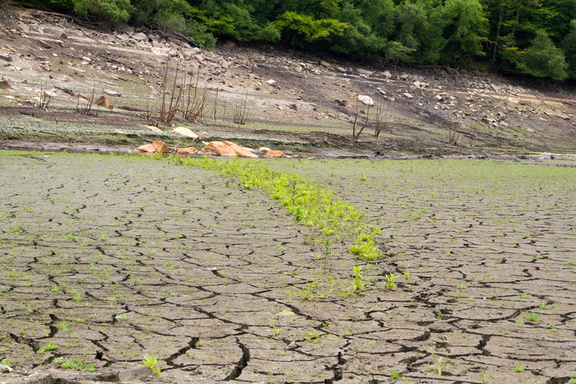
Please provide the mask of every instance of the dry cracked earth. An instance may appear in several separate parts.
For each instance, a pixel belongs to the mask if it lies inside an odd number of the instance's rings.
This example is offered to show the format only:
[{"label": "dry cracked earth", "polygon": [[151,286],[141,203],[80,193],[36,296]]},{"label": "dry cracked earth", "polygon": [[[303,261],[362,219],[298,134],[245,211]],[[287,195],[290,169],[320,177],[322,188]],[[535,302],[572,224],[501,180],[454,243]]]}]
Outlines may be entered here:
[{"label": "dry cracked earth", "polygon": [[[284,160],[260,163],[275,169],[296,174],[334,190],[339,197],[365,211],[367,219],[383,228],[382,239],[391,255],[368,266],[346,252],[346,244],[335,244],[325,251],[309,244],[316,231],[298,224],[262,192],[242,189],[236,181],[207,170],[139,157],[6,152],[0,156],[0,317],[0,360],[15,367],[11,373],[0,373],[1,383],[86,383],[90,382],[241,383],[570,383],[576,373],[576,221],[576,168],[465,161]],[[367,287],[365,295],[341,296],[335,292],[350,279],[353,265],[363,264]],[[142,363],[143,354],[157,355],[163,377],[154,376]],[[396,273],[396,290],[384,288],[385,274]]]}]

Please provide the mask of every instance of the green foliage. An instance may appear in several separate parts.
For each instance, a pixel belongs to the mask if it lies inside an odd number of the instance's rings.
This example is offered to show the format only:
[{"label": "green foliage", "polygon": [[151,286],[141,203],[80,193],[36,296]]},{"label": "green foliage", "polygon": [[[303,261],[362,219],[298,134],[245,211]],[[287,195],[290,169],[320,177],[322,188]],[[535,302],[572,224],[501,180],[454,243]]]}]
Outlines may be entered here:
[{"label": "green foliage", "polygon": [[275,24],[282,30],[287,30],[292,36],[291,46],[295,46],[298,37],[303,36],[308,42],[332,35],[342,35],[349,24],[341,22],[335,19],[316,19],[308,15],[290,11],[281,15],[277,20]]},{"label": "green foliage", "polygon": [[75,12],[82,15],[95,17],[114,22],[124,21],[125,22],[130,19],[132,8],[130,0],[77,0],[74,7]]},{"label": "green foliage", "polygon": [[519,66],[524,72],[536,77],[548,77],[559,80],[565,80],[568,76],[568,66],[566,62],[564,54],[561,49],[556,47],[546,32],[542,30],[538,30],[536,36],[530,45],[523,54],[523,59]]},{"label": "green foliage", "polygon": [[444,19],[446,23],[445,35],[447,38],[447,43],[445,53],[445,57],[450,59],[455,62],[462,64],[469,64],[474,56],[482,56],[485,54],[481,43],[487,39],[488,29],[488,21],[483,12],[482,7],[478,0],[447,0],[444,7],[443,12]]},{"label": "green foliage", "polygon": [[156,356],[148,354],[144,354],[143,357],[143,363],[150,368],[151,371],[158,376],[162,376],[163,374],[160,369],[157,368],[157,366],[160,362],[161,360]]}]

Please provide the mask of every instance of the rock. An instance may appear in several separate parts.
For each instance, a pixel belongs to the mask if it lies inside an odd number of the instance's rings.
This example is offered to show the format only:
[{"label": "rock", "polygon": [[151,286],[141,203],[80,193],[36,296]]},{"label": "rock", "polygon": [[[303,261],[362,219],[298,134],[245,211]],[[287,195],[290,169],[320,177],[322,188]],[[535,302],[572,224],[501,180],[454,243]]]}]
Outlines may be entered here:
[{"label": "rock", "polygon": [[370,76],[374,73],[371,71],[360,68],[358,68],[357,71],[358,74],[368,76]]},{"label": "rock", "polygon": [[211,154],[220,156],[235,157],[236,155],[235,151],[229,146],[220,141],[212,141],[202,148],[202,151]]},{"label": "rock", "polygon": [[120,93],[112,90],[105,89],[103,92],[107,94],[107,95],[120,97],[124,96]]},{"label": "rock", "polygon": [[359,95],[358,98],[358,100],[362,102],[364,104],[369,106],[373,106],[375,104],[373,100],[370,96],[366,95]]},{"label": "rock", "polygon": [[12,88],[8,81],[7,80],[4,80],[0,81],[0,89],[8,90],[12,90]]},{"label": "rock", "polygon": [[13,58],[9,56],[0,55],[0,59],[8,62],[12,62],[13,60]]},{"label": "rock", "polygon": [[320,60],[319,62],[319,66],[320,65],[324,67],[329,68],[331,67],[331,64],[324,60]]},{"label": "rock", "polygon": [[135,33],[137,34],[132,35],[132,39],[139,41],[148,41],[148,36],[145,34],[141,32],[139,33]]},{"label": "rock", "polygon": [[387,70],[383,72],[383,76],[387,79],[393,78],[391,77],[393,76],[390,71]]},{"label": "rock", "polygon": [[102,96],[95,101],[96,105],[97,105],[101,106],[110,110],[112,110],[114,107],[110,102],[108,97],[106,96]]},{"label": "rock", "polygon": [[168,153],[171,151],[170,150],[166,144],[162,141],[157,140],[150,144],[143,145],[139,147],[138,146],[138,150],[142,152],[159,153]]},{"label": "rock", "polygon": [[266,154],[268,156],[266,157],[276,158],[280,158],[284,156],[285,155],[284,152],[276,150],[273,150],[269,148],[265,147],[262,147],[258,150],[262,153]]},{"label": "rock", "polygon": [[155,132],[161,133],[165,132],[163,130],[155,126],[151,125],[147,125],[148,128]]},{"label": "rock", "polygon": [[247,148],[238,145],[232,142],[226,141],[222,142],[233,149],[237,156],[246,157],[257,158],[255,157],[259,157]]},{"label": "rock", "polygon": [[194,154],[198,152],[198,149],[194,147],[189,147],[185,148],[178,148],[177,151],[178,154]]},{"label": "rock", "polygon": [[269,80],[267,80],[266,83],[273,86],[276,85],[277,82],[275,80],[271,79]]},{"label": "rock", "polygon": [[409,77],[409,75],[405,73],[402,74],[398,77],[403,80],[407,80]]},{"label": "rock", "polygon": [[192,139],[197,140],[199,139],[199,135],[195,133],[191,130],[189,128],[183,127],[177,127],[172,130],[172,132],[180,136],[192,138]]},{"label": "rock", "polygon": [[0,364],[0,373],[8,373],[12,371],[13,369],[10,367],[6,365]]},{"label": "rock", "polygon": [[435,98],[435,100],[437,101],[441,101],[445,98],[441,95],[437,95],[433,97]]},{"label": "rock", "polygon": [[402,94],[404,95],[404,96],[409,99],[413,99],[414,97],[413,95],[407,92]]}]

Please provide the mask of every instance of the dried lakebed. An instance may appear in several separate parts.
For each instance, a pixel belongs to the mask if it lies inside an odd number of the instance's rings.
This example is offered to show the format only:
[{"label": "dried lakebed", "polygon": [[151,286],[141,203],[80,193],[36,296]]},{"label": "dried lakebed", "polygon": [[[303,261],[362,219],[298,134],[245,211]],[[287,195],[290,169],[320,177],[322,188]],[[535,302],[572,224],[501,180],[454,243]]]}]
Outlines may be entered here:
[{"label": "dried lakebed", "polygon": [[[210,170],[138,157],[5,152],[0,155],[0,317],[0,360],[15,367],[12,373],[0,374],[0,382],[79,382],[102,381],[148,382],[327,383],[569,383],[576,374],[576,169],[464,161],[410,161],[322,160],[258,161],[269,168],[292,173],[334,190],[339,197],[361,209],[369,220],[383,228],[380,238],[389,248],[390,256],[369,264],[346,252],[349,239],[322,247],[312,241],[319,231],[299,224],[262,191],[242,189],[237,181]],[[357,265],[362,265],[367,288],[363,295],[339,295]],[[144,353],[160,357],[161,378],[139,369]],[[396,290],[385,289],[386,275],[396,273]]]}]

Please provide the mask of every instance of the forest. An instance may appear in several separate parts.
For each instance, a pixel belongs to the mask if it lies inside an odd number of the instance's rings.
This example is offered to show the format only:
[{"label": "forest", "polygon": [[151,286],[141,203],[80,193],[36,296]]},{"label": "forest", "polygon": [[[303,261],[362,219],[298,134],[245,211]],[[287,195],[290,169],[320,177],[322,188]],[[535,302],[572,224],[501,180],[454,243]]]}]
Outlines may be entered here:
[{"label": "forest", "polygon": [[159,27],[175,31],[187,37],[194,45],[212,50],[218,41],[229,40],[241,42],[277,44],[297,49],[320,53],[328,52],[353,60],[376,60],[391,64],[439,65],[521,75],[558,80],[576,79],[576,0],[130,0],[13,0],[15,4],[32,5],[108,23],[112,26],[118,22]]}]

